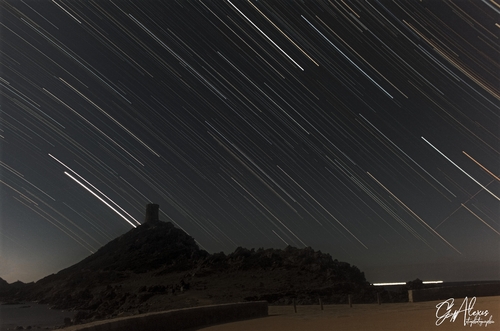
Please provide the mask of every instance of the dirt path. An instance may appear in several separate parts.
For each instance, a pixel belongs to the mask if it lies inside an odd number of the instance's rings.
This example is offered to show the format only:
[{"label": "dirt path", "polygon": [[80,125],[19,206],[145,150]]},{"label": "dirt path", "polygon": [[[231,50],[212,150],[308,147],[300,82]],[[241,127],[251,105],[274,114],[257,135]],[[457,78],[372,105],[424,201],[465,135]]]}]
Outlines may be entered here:
[{"label": "dirt path", "polygon": [[[306,331],[328,331],[332,330],[351,331],[367,330],[372,331],[398,331],[407,330],[424,331],[433,330],[437,331],[462,330],[500,330],[500,296],[494,297],[478,297],[471,311],[488,310],[488,315],[480,317],[482,321],[487,320],[491,317],[492,324],[486,325],[464,325],[464,312],[459,313],[453,323],[450,318],[446,319],[437,327],[436,307],[442,300],[436,301],[413,303],[355,305],[351,308],[347,305],[327,305],[322,312],[319,306],[298,306],[295,314],[292,306],[269,306],[269,317],[224,324],[197,329],[205,331]],[[466,301],[462,299],[456,299],[450,313],[457,310],[465,309],[466,304],[470,307],[472,303],[470,298]],[[439,312],[442,316],[446,311],[447,305],[444,305]]]}]

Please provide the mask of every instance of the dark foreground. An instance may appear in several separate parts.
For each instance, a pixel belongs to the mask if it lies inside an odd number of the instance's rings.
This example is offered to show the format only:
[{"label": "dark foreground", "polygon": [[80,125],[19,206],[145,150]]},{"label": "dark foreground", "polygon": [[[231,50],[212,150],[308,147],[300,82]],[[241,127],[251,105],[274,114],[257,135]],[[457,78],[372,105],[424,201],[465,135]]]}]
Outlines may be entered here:
[{"label": "dark foreground", "polygon": [[[269,306],[269,317],[236,322],[196,329],[200,331],[299,331],[307,330],[324,331],[336,330],[349,331],[429,331],[484,330],[500,330],[500,296],[494,297],[478,297],[470,312],[484,311],[488,309],[488,315],[480,317],[482,321],[491,320],[491,324],[468,323],[464,325],[464,316],[468,317],[465,312],[458,313],[454,321],[450,318],[443,319],[441,325],[435,325],[438,320],[436,313],[441,316],[446,314],[446,304],[437,312],[436,306],[445,300],[412,303],[368,304],[355,305],[351,308],[347,305],[325,305],[323,312],[318,305],[297,306],[297,314],[292,306]],[[470,307],[472,302],[469,297],[466,303],[463,299],[455,299],[454,304],[449,313],[460,310],[461,305]],[[469,319],[474,321],[474,316]]]}]

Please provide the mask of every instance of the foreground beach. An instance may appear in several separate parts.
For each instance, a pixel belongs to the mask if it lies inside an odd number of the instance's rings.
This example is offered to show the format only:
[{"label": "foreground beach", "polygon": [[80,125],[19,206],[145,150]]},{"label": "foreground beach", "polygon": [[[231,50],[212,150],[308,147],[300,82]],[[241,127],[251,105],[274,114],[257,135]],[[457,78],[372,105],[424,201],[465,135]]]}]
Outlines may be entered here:
[{"label": "foreground beach", "polygon": [[[478,297],[474,305],[470,298],[466,301],[462,299],[455,299],[454,304],[449,311],[452,315],[456,310],[460,311],[454,321],[447,317],[440,325],[436,325],[436,306],[444,300],[413,303],[378,304],[354,304],[352,308],[347,305],[325,305],[322,312],[319,305],[311,306],[297,306],[297,314],[292,306],[269,306],[269,317],[248,320],[194,329],[192,330],[215,331],[302,331],[306,330],[323,331],[336,330],[347,331],[372,330],[395,331],[407,330],[422,331],[468,330],[475,329],[500,330],[500,296],[493,297]],[[484,314],[487,309],[489,314],[481,316],[482,321],[490,320],[495,323],[485,324],[464,324],[464,317],[466,308],[471,308],[470,314],[480,311]],[[448,305],[444,304],[440,310],[438,315],[445,315]],[[473,315],[469,320],[474,320]]]}]

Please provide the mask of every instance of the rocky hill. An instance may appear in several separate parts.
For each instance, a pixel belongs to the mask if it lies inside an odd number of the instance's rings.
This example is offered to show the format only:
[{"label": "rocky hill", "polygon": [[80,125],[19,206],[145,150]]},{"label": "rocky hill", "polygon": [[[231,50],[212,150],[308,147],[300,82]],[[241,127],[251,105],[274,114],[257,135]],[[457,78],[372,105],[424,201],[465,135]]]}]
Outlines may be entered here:
[{"label": "rocky hill", "polygon": [[11,297],[27,286],[27,284],[20,281],[17,281],[10,284],[6,281],[4,279],[0,278],[0,301],[10,301],[8,300],[2,300],[2,298],[9,298]]},{"label": "rocky hill", "polygon": [[1,278],[0,279],[0,292],[2,292],[6,290],[7,290],[9,284],[8,283],[8,282]]},{"label": "rocky hill", "polygon": [[324,303],[341,303],[347,301],[347,294],[351,294],[357,302],[373,301],[376,297],[375,289],[366,282],[364,273],[354,266],[335,260],[329,255],[309,248],[299,249],[290,246],[285,249],[247,249],[239,247],[232,253],[227,255],[223,253],[210,254],[198,247],[194,239],[181,230],[166,222],[147,222],[110,242],[95,253],[75,265],[40,280],[17,288],[9,293],[7,300],[32,300],[50,304],[59,308],[79,310],[76,319],[80,321],[135,314],[145,312],[210,304],[254,300],[266,300],[272,304],[289,304],[294,300],[300,304],[317,303],[320,296]]}]

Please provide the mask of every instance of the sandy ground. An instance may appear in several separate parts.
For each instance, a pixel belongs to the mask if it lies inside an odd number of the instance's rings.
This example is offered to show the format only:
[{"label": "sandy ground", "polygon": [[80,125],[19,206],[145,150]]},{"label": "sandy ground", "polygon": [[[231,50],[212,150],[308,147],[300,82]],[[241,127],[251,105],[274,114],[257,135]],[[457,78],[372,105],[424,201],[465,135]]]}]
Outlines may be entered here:
[{"label": "sandy ground", "polygon": [[[470,297],[466,302],[462,299],[456,299],[450,310],[452,314],[456,309],[460,311],[453,323],[449,317],[440,326],[436,325],[437,304],[444,300],[414,303],[382,304],[383,305],[371,304],[355,305],[351,308],[347,305],[327,305],[322,312],[319,305],[313,306],[297,306],[297,314],[292,306],[269,306],[269,317],[229,323],[196,329],[206,331],[323,331],[338,330],[342,331],[361,330],[374,331],[379,330],[387,331],[420,330],[424,331],[433,330],[437,331],[460,330],[500,330],[500,296],[494,297],[478,297],[470,312],[488,310],[488,315],[480,318],[487,321],[490,317],[493,324],[486,325],[470,324],[464,325],[465,306],[471,307]],[[448,306],[444,305],[439,311],[440,315],[445,314]]]}]

